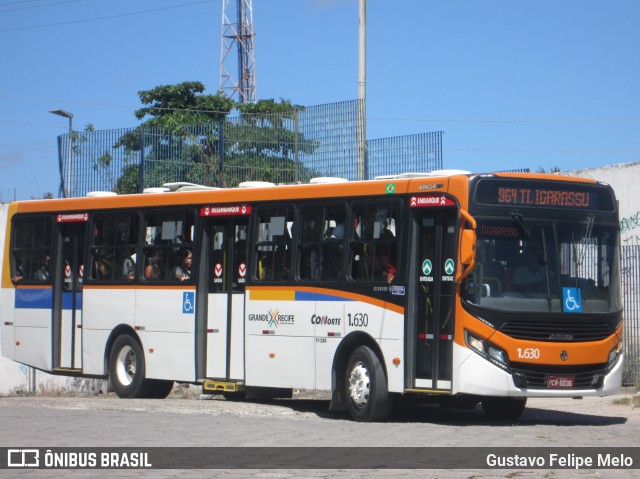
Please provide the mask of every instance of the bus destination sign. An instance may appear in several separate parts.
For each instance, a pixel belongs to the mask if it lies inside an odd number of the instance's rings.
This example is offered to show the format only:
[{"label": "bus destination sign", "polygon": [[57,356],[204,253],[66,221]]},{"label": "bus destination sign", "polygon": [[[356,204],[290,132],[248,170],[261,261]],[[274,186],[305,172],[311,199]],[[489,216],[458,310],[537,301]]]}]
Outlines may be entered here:
[{"label": "bus destination sign", "polygon": [[497,193],[497,203],[506,205],[539,206],[579,208],[589,208],[590,204],[590,192],[585,192],[551,189],[523,188],[511,188],[499,187]]},{"label": "bus destination sign", "polygon": [[504,206],[582,210],[614,211],[615,207],[611,192],[601,185],[551,181],[542,183],[528,180],[510,179],[484,178],[478,182],[475,196],[475,200],[477,204]]}]

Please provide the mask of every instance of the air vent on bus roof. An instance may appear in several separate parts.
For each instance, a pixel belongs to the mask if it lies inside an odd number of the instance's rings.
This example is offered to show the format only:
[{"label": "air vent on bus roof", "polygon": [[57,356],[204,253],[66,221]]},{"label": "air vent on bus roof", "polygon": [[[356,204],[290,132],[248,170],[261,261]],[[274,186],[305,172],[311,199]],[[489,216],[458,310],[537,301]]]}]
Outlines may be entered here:
[{"label": "air vent on bus roof", "polygon": [[268,187],[272,187],[276,186],[274,183],[261,181],[245,181],[247,182],[242,182],[237,186],[240,188],[253,188]]},{"label": "air vent on bus roof", "polygon": [[91,191],[87,193],[87,197],[107,197],[114,196],[118,195],[114,192],[108,191]]},{"label": "air vent on bus roof", "polygon": [[466,175],[471,174],[471,172],[467,170],[453,169],[444,169],[442,170],[435,170],[430,173],[430,176],[445,176],[462,175]]},{"label": "air vent on bus roof", "polygon": [[183,186],[178,189],[177,192],[182,192],[199,191],[220,190],[224,188],[214,187],[210,187],[202,185],[193,185],[191,186]]},{"label": "air vent on bus roof", "polygon": [[188,182],[169,182],[162,185],[162,186],[172,192],[177,191],[195,191],[202,190],[221,189],[219,188],[211,187],[192,183]]},{"label": "air vent on bus roof", "polygon": [[316,177],[309,180],[310,185],[311,184],[320,184],[341,183],[348,182],[349,180],[344,178],[336,177]]},{"label": "air vent on bus roof", "polygon": [[150,188],[145,188],[143,191],[144,194],[150,194],[165,193],[170,191],[169,188],[161,187],[148,187]]},{"label": "air vent on bus roof", "polygon": [[466,170],[448,169],[444,170],[435,170],[431,172],[411,172],[403,173],[395,175],[384,175],[375,177],[376,180],[403,179],[419,178],[439,176],[445,176],[462,175],[471,174],[471,172]]}]

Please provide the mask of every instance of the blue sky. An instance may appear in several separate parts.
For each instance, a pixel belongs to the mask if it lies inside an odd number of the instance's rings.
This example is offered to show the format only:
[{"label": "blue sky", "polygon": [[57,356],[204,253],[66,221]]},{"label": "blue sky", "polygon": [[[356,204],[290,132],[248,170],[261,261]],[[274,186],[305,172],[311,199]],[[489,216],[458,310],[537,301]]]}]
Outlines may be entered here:
[{"label": "blue sky", "polygon": [[[367,135],[371,138],[444,130],[444,167],[466,169],[477,172],[510,168],[557,168],[572,170],[640,160],[640,0],[367,0]],[[58,107],[73,113],[75,130],[91,123],[99,130],[139,125],[132,112],[141,106],[136,92],[160,85],[198,80],[213,94],[219,87],[220,37],[222,0],[0,0],[0,200],[22,199],[57,191],[58,180],[56,136],[67,131],[68,121],[47,112]],[[313,105],[357,98],[358,0],[253,0],[258,98],[286,98],[297,104]]]}]

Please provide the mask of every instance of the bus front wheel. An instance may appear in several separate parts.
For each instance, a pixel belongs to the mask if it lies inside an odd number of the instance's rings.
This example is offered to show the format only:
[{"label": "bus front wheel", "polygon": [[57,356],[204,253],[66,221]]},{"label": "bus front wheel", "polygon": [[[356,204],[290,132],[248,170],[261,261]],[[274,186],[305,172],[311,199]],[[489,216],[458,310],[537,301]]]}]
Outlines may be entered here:
[{"label": "bus front wheel", "polygon": [[352,354],[348,362],[345,378],[345,387],[348,399],[350,412],[355,421],[370,422],[383,420],[388,417],[391,407],[391,398],[388,391],[386,377],[382,366],[376,354],[367,346],[359,346]]},{"label": "bus front wheel", "polygon": [[482,407],[488,417],[494,420],[502,421],[515,422],[521,415],[524,411],[527,402],[527,398],[495,397],[486,397],[481,400]]},{"label": "bus front wheel", "polygon": [[119,398],[140,398],[147,397],[152,391],[154,384],[145,378],[145,364],[144,355],[141,347],[137,340],[128,334],[123,334],[116,339],[111,350],[109,360],[109,377],[114,390]]}]

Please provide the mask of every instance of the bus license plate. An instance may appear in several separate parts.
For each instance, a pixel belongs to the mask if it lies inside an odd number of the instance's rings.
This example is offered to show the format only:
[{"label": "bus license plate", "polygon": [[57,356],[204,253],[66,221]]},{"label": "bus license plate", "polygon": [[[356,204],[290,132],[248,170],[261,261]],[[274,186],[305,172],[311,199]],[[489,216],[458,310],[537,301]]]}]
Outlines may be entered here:
[{"label": "bus license plate", "polygon": [[547,388],[573,388],[574,384],[575,376],[547,376]]}]

